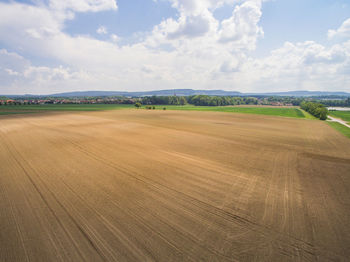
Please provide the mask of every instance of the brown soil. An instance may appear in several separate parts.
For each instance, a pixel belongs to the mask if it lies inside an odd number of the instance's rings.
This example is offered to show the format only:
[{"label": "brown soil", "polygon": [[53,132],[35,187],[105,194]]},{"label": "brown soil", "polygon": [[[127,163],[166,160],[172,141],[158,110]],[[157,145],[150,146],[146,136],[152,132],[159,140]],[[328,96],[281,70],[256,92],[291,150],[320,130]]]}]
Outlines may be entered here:
[{"label": "brown soil", "polygon": [[119,111],[0,117],[0,261],[346,261],[350,256],[350,141],[323,122],[276,117],[206,112],[126,110]]}]

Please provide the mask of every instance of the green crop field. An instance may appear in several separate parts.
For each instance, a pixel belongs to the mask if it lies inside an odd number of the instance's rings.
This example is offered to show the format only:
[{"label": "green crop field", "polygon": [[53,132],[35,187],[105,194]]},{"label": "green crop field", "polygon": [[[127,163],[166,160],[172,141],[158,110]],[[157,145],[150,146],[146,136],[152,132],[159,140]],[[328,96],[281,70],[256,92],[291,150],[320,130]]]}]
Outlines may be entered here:
[{"label": "green crop field", "polygon": [[11,114],[34,113],[46,111],[93,111],[112,110],[123,109],[134,108],[134,105],[130,105],[108,104],[47,104],[43,105],[16,105],[0,106],[0,115]]},{"label": "green crop field", "polygon": [[7,115],[20,114],[24,114],[33,113],[30,111],[1,111],[0,109],[0,115]]},{"label": "green crop field", "polygon": [[329,125],[335,129],[343,134],[347,137],[350,138],[350,128],[347,127],[337,122],[327,122]]},{"label": "green crop field", "polygon": [[315,120],[319,119],[315,117],[309,113],[304,110],[300,109],[300,112],[301,110],[304,115],[306,119],[311,119]]},{"label": "green crop field", "polygon": [[341,118],[343,120],[347,122],[350,122],[350,111],[331,111],[330,110],[329,115],[337,118]]},{"label": "green crop field", "polygon": [[179,106],[163,105],[161,106],[156,106],[155,105],[156,109],[161,109],[165,107],[168,110],[185,110],[206,111],[227,112],[236,113],[240,113],[257,114],[264,115],[279,116],[288,117],[301,118],[305,118],[305,116],[301,110],[297,108],[288,108],[256,107],[244,107],[222,106],[195,106],[191,105]]}]

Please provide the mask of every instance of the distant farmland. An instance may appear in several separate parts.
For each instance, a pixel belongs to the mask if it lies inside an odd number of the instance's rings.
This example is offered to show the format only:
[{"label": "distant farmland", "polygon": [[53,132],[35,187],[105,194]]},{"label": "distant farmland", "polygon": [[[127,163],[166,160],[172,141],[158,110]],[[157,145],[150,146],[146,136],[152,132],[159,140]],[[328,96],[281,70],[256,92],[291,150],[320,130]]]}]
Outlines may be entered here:
[{"label": "distant farmland", "polygon": [[[251,114],[252,109],[240,108],[248,114],[170,110],[127,110],[84,112],[79,111],[50,114],[33,114],[0,116],[0,261],[321,261],[347,261],[350,256],[350,208],[350,140],[322,121],[304,120],[295,108],[282,110],[295,117],[281,117]],[[270,114],[272,109],[262,109]]]},{"label": "distant farmland", "polygon": [[334,117],[339,118],[349,123],[350,125],[350,111],[330,111],[330,115]]},{"label": "distant farmland", "polygon": [[123,105],[117,104],[119,105],[109,104],[45,104],[43,105],[14,105],[0,106],[0,113],[3,112],[25,112],[30,111],[35,112],[40,111],[38,112],[47,111],[95,111],[110,110],[130,108],[134,108],[134,106],[132,105]]},{"label": "distant farmland", "polygon": [[[242,107],[238,106],[199,106],[187,105],[183,106],[171,105],[155,105],[156,110],[162,110],[164,107],[168,110],[180,110],[203,111],[228,112],[231,113],[240,113],[255,114],[290,117],[301,118],[305,118],[304,114],[299,108],[293,107],[278,107],[250,106],[246,106]],[[15,113],[19,113],[32,112],[32,113],[48,111],[97,111],[110,110],[127,109],[134,108],[134,105],[126,105],[104,104],[58,104],[54,105],[22,105],[0,106],[0,114]]]},{"label": "distant farmland", "polygon": [[293,107],[290,108],[286,107],[274,107],[268,106],[270,107],[258,106],[243,106],[245,107],[237,106],[200,106],[187,105],[183,106],[156,106],[156,110],[165,107],[170,110],[180,110],[203,111],[208,111],[223,112],[238,113],[257,114],[264,115],[281,116],[288,117],[305,118],[304,114],[300,109]]}]

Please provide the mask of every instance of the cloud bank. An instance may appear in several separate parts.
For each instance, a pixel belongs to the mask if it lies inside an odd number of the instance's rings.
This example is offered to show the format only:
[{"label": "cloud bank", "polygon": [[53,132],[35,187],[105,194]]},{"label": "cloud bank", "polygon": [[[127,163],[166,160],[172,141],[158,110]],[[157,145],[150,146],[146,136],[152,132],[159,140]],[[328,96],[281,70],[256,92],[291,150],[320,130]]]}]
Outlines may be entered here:
[{"label": "cloud bank", "polygon": [[[23,4],[16,2],[0,3],[0,42],[3,47],[0,51],[0,93],[15,94],[31,93],[44,94],[76,90],[126,90],[130,91],[178,88],[238,90],[248,92],[282,91],[307,89],[312,90],[339,90],[350,91],[350,19],[346,20],[339,28],[329,30],[328,35],[330,39],[340,38],[337,42],[326,46],[310,41],[295,43],[287,42],[264,58],[256,58],[251,54],[256,49],[260,39],[264,38],[264,31],[260,24],[263,0],[243,0],[239,1],[227,0],[218,1],[210,0],[168,0],[178,12],[178,17],[165,19],[149,32],[144,32],[143,36],[136,44],[120,45],[120,37],[109,33],[105,26],[92,29],[107,38],[103,40],[87,35],[70,35],[64,32],[66,22],[74,19],[77,12],[101,12],[109,10],[119,12],[117,2],[113,0],[52,0],[45,4]],[[232,16],[220,21],[214,17],[215,10],[223,6],[232,8]]]}]

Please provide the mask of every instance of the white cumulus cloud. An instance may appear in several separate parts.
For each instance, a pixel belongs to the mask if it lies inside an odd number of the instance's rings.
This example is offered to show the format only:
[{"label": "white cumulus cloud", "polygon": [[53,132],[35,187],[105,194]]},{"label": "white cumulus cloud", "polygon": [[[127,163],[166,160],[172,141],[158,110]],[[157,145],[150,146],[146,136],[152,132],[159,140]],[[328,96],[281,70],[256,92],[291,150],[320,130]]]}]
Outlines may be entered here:
[{"label": "white cumulus cloud", "polygon": [[231,17],[221,22],[221,29],[219,33],[220,36],[219,41],[224,43],[229,42],[236,47],[250,49],[250,50],[255,49],[256,43],[259,37],[263,36],[263,30],[258,24],[260,20],[262,14],[261,9],[261,2],[257,1],[245,1],[242,5],[236,6]]},{"label": "white cumulus cloud", "polygon": [[339,28],[335,30],[329,30],[328,33],[328,37],[331,38],[339,37],[344,38],[350,38],[350,17],[349,19],[345,20]]},{"label": "white cumulus cloud", "polygon": [[58,10],[71,10],[77,12],[90,12],[88,11],[96,12],[108,10],[113,9],[117,9],[117,4],[115,0],[50,0],[49,6],[53,9]]}]

